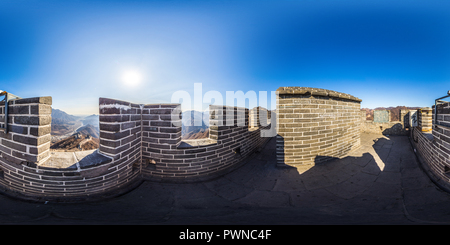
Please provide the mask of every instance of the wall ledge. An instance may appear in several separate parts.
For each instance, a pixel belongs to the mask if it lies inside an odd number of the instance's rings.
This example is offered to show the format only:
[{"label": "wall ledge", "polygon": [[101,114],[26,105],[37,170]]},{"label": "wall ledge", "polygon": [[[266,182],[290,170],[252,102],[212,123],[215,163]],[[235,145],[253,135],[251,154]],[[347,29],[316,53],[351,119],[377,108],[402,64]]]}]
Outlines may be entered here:
[{"label": "wall ledge", "polygon": [[349,94],[334,91],[325,89],[318,88],[302,87],[281,87],[276,90],[276,92],[280,95],[284,94],[301,95],[307,95],[318,96],[331,97],[345,99],[355,101],[357,102],[361,102],[362,100],[356,97]]}]

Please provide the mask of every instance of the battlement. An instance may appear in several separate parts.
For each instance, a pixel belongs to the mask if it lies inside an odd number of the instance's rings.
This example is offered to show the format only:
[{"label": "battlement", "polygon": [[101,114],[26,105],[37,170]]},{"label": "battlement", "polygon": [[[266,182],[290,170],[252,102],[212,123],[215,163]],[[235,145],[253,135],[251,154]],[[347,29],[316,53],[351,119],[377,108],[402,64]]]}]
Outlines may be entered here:
[{"label": "battlement", "polygon": [[[51,128],[51,97],[39,97],[9,101],[8,133],[0,132],[0,185],[4,193],[26,199],[50,199],[60,201],[75,201],[117,195],[137,185],[143,180],[186,182],[205,180],[225,173],[239,166],[252,153],[258,150],[269,138],[260,137],[260,129],[271,127],[267,120],[259,123],[259,108],[252,109],[223,106],[210,106],[211,115],[209,139],[181,141],[181,115],[180,104],[149,104],[143,105],[106,98],[99,98],[99,111],[100,145],[98,151],[82,152],[50,152]],[[1,114],[5,112],[3,103],[0,107]],[[3,116],[0,121],[5,121]]]},{"label": "battlement", "polygon": [[[391,122],[389,111],[376,111],[374,121],[365,121],[365,114],[359,110],[361,99],[350,95],[329,90],[299,87],[281,87],[276,91],[277,109],[273,112],[259,106],[251,109],[240,107],[209,105],[209,138],[199,140],[181,140],[182,118],[181,105],[168,103],[152,104],[139,104],[107,98],[99,98],[99,111],[100,145],[98,150],[87,152],[72,152],[56,153],[50,151],[52,97],[41,97],[10,100],[8,107],[8,132],[0,131],[0,188],[3,193],[26,199],[40,200],[79,201],[115,196],[134,188],[144,180],[183,183],[209,180],[227,173],[241,166],[270,139],[275,136],[269,131],[276,129],[276,163],[279,167],[317,164],[335,158],[342,158],[360,146],[360,133],[365,132],[383,134],[409,135],[431,177],[442,186],[450,191],[450,103],[439,104],[436,108],[425,107],[418,110],[400,110],[400,121]],[[4,126],[5,104],[0,104],[0,126]],[[435,110],[438,114],[433,122]]]},{"label": "battlement", "polygon": [[[260,129],[250,130],[249,123],[249,112],[252,111],[252,117],[255,121],[259,121],[257,108],[250,110],[246,108],[210,105],[210,130],[209,139],[181,141],[181,123],[180,104],[162,104],[138,105],[116,100],[100,98],[100,153],[113,157],[115,161],[121,161],[126,165],[138,164],[143,178],[161,181],[177,181],[186,182],[204,180],[225,173],[236,166],[269,139],[260,137]],[[176,119],[171,115],[180,115]]]}]

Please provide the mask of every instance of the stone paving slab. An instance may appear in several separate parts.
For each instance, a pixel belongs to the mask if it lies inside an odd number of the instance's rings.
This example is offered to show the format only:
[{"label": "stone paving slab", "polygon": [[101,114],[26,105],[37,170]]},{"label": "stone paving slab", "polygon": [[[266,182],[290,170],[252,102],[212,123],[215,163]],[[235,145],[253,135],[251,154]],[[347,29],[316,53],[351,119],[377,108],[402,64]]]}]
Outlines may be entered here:
[{"label": "stone paving slab", "polygon": [[41,165],[39,165],[43,167],[54,168],[62,168],[75,169],[77,168],[76,164],[78,161],[74,152],[59,152],[51,151],[51,157],[48,161]]},{"label": "stone paving slab", "polygon": [[241,167],[219,178],[205,182],[185,184],[173,184],[145,181],[137,188],[122,196],[98,202],[73,204],[43,203],[30,203],[1,196],[0,223],[5,224],[242,224],[450,224],[450,194],[437,188],[420,168],[406,136],[389,136],[361,134],[361,146],[346,157],[315,165],[284,168],[277,168],[275,158],[275,139],[271,139],[264,149]]}]

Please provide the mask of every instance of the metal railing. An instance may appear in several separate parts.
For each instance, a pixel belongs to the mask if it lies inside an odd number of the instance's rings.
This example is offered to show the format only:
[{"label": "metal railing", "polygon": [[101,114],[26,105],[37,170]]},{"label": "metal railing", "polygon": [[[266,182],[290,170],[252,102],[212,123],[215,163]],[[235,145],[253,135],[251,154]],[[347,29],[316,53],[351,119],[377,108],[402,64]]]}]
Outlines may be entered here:
[{"label": "metal railing", "polygon": [[4,96],[3,100],[0,101],[5,103],[4,111],[3,116],[4,114],[4,124],[2,127],[0,124],[0,131],[5,131],[3,132],[8,133],[8,103],[10,100],[17,99],[21,99],[21,97],[15,95],[7,92],[5,91],[0,90],[0,96]]},{"label": "metal railing", "polygon": [[437,105],[445,103],[448,103],[448,101],[442,101],[442,99],[449,97],[450,97],[450,89],[447,93],[447,95],[439,98],[435,99],[434,116],[434,124],[438,124],[437,121]]}]

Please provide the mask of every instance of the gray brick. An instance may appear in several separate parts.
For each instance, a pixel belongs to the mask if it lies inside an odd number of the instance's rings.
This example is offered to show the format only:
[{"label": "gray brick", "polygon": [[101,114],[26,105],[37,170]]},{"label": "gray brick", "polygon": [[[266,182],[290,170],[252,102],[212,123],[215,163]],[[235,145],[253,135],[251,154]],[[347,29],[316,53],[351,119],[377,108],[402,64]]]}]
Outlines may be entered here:
[{"label": "gray brick", "polygon": [[171,127],[172,125],[172,123],[167,121],[150,121],[150,126],[168,127]]},{"label": "gray brick", "polygon": [[41,104],[37,105],[30,105],[30,114],[41,115],[51,115],[52,109],[51,105],[45,104]]},{"label": "gray brick", "polygon": [[171,114],[173,110],[171,109],[150,109],[150,114]]},{"label": "gray brick", "polygon": [[35,125],[46,125],[51,124],[51,116],[14,116],[14,123],[16,124]]},{"label": "gray brick", "polygon": [[114,140],[121,139],[130,135],[130,130],[125,130],[127,131],[113,133],[105,132],[100,132],[100,138],[109,139]]},{"label": "gray brick", "polygon": [[100,115],[99,118],[100,122],[125,122],[130,121],[130,116],[128,115]]},{"label": "gray brick", "polygon": [[29,98],[14,100],[13,99],[12,104],[16,105],[25,104],[37,103],[42,104],[52,105],[52,97],[48,96],[44,96],[46,97],[39,97]]},{"label": "gray brick", "polygon": [[160,138],[170,138],[170,134],[164,133],[149,133],[149,137]]},{"label": "gray brick", "polygon": [[120,114],[121,111],[120,108],[112,107],[108,107],[104,108],[101,108],[100,107],[99,112],[101,115],[108,114]]},{"label": "gray brick", "polygon": [[100,130],[105,131],[116,132],[120,131],[120,129],[121,125],[119,124],[111,124],[101,123],[99,124]]},{"label": "gray brick", "polygon": [[40,154],[44,152],[45,151],[50,149],[50,144],[45,144],[47,145],[44,145],[40,147],[29,147],[29,153],[32,154]]},{"label": "gray brick", "polygon": [[7,154],[11,155],[11,149],[2,145],[0,145],[0,151]]},{"label": "gray brick", "polygon": [[129,129],[130,128],[134,128],[136,126],[136,122],[125,122],[127,123],[122,123],[121,126],[121,130]]},{"label": "gray brick", "polygon": [[29,105],[17,105],[15,106],[8,106],[8,113],[12,115],[15,114],[30,114]]},{"label": "gray brick", "polygon": [[37,146],[51,141],[51,136],[50,135],[42,136],[37,138],[24,136],[20,135],[14,135],[13,138],[14,141],[29,145]]},{"label": "gray brick", "polygon": [[144,105],[144,108],[160,108],[160,104],[146,104],[148,105]]},{"label": "gray brick", "polygon": [[34,154],[28,154],[21,152],[16,151],[12,151],[12,155],[18,158],[22,159],[26,161],[33,162],[37,162],[39,160],[39,156]]},{"label": "gray brick", "polygon": [[47,126],[31,127],[30,128],[30,134],[34,136],[41,136],[46,135],[51,133],[51,126],[49,125]]},{"label": "gray brick", "polygon": [[158,142],[162,144],[174,144],[172,145],[179,143],[180,140],[176,139],[159,139]]},{"label": "gray brick", "polygon": [[8,125],[8,131],[11,132],[22,134],[28,134],[28,127],[26,126],[12,125]]},{"label": "gray brick", "polygon": [[3,145],[14,150],[23,151],[21,152],[26,152],[26,146],[24,145],[18,144],[8,140],[4,139],[1,140],[2,144]]},{"label": "gray brick", "polygon": [[119,140],[115,141],[113,141],[105,140],[103,137],[102,139],[101,137],[100,142],[101,145],[115,148],[119,146],[120,146],[120,142]]},{"label": "gray brick", "polygon": [[100,144],[99,150],[102,152],[113,154],[117,154],[129,148],[129,145],[126,145],[118,147],[113,149],[105,147],[104,147],[101,145]]},{"label": "gray brick", "polygon": [[129,143],[134,140],[136,139],[136,135],[132,135],[128,136],[129,137],[123,139],[119,142],[121,142],[121,146],[122,145]]}]

